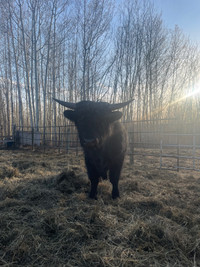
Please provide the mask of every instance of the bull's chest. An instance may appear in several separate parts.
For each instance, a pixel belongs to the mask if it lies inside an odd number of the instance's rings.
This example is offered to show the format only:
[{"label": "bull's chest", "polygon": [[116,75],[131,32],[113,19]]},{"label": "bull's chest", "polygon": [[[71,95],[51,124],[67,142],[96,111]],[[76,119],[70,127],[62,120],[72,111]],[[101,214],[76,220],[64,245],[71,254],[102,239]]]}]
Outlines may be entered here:
[{"label": "bull's chest", "polygon": [[100,151],[97,153],[93,153],[93,155],[90,155],[90,160],[89,158],[90,163],[96,170],[103,179],[107,179],[107,172],[109,168],[109,161],[105,155]]}]

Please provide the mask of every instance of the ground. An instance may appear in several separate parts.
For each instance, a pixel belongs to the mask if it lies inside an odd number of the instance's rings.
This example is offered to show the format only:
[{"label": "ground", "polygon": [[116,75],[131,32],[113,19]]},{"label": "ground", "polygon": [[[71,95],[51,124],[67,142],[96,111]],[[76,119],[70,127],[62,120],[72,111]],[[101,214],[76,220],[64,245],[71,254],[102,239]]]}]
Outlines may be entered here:
[{"label": "ground", "polygon": [[98,200],[90,200],[88,196],[90,186],[87,176],[82,155],[68,154],[51,151],[44,153],[38,151],[24,150],[6,151],[0,150],[0,266],[7,266],[93,266],[97,267],[138,266],[187,266],[195,267],[200,266],[200,174],[196,172],[158,170],[154,164],[154,159],[142,157],[135,159],[135,165],[130,165],[127,158],[123,169],[119,186],[121,197],[116,200],[111,200],[111,186],[109,181],[102,181],[99,186]]}]

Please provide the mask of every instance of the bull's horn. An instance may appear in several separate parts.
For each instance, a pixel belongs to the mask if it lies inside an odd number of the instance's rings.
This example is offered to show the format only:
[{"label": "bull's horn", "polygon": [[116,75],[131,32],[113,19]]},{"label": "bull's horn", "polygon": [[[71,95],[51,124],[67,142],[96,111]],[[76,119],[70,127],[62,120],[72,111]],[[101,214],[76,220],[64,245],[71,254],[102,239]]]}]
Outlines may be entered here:
[{"label": "bull's horn", "polygon": [[121,103],[111,104],[110,105],[111,110],[113,110],[120,109],[124,107],[133,101],[135,99],[132,99],[126,102]]},{"label": "bull's horn", "polygon": [[74,103],[62,101],[54,98],[52,99],[54,100],[60,104],[61,105],[66,107],[70,109],[75,109],[76,108],[76,104]]}]

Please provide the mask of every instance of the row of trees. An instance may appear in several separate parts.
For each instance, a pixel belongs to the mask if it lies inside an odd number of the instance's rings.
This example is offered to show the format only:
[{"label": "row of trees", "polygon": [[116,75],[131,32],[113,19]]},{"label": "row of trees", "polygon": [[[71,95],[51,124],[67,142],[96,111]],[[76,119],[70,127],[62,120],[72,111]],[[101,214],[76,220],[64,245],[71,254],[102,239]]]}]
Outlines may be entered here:
[{"label": "row of trees", "polygon": [[133,104],[126,110],[124,119],[147,119],[177,116],[178,113],[182,118],[197,116],[200,106],[200,100],[198,95],[185,97],[190,92],[196,89],[199,80],[200,60],[199,47],[191,43],[177,26],[172,30],[165,27],[161,14],[156,11],[152,3],[147,1],[125,0],[119,6],[112,0],[26,0],[0,0],[0,126],[4,135],[11,135],[12,124],[33,126],[38,129],[42,126],[54,126],[64,123],[62,113],[63,109],[56,104],[51,98],[54,97],[69,101],[92,100],[113,102],[135,98]]}]

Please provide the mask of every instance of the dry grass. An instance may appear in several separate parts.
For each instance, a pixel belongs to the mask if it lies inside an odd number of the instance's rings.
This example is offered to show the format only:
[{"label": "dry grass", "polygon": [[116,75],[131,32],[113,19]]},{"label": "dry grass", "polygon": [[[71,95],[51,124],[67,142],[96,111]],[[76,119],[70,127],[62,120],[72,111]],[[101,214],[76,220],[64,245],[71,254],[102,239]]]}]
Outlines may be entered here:
[{"label": "dry grass", "polygon": [[110,194],[111,186],[107,180],[99,184],[99,197],[97,201],[88,199],[89,185],[82,156],[59,154],[55,152],[44,154],[28,151],[0,151],[0,266],[91,266],[100,267],[105,266],[112,267],[121,266],[125,267],[132,266],[200,266],[200,182],[199,173],[160,171],[154,168],[153,160],[148,163],[144,157],[133,166],[125,163],[120,184],[121,198],[113,201]]}]

